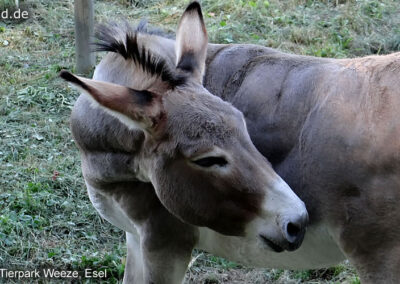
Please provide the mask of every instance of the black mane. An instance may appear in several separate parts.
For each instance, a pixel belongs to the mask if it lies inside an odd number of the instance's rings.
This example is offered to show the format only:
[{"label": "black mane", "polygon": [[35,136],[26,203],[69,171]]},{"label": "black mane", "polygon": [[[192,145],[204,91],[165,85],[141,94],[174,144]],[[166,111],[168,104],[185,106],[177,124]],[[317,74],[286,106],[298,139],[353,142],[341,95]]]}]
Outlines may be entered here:
[{"label": "black mane", "polygon": [[[98,25],[95,35],[97,42],[94,43],[95,47],[95,51],[104,51],[113,52],[119,54],[127,60],[129,59],[134,61],[134,63],[141,67],[143,71],[153,76],[159,76],[161,80],[168,83],[173,87],[184,84],[187,77],[171,69],[166,60],[151,53],[152,52],[144,47],[146,46],[139,47],[137,37],[138,33],[152,34],[166,36],[159,30],[150,30],[147,26],[146,22],[142,21],[134,30],[127,22],[123,25],[113,23],[108,25]],[[120,37],[122,33],[123,38]]]}]

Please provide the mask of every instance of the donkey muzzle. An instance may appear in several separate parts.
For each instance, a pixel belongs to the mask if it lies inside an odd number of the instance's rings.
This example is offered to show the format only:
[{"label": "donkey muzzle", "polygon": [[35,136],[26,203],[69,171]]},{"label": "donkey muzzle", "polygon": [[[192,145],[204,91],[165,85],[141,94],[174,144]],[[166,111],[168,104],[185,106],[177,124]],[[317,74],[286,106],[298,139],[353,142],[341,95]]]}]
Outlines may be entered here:
[{"label": "donkey muzzle", "polygon": [[308,212],[291,218],[284,218],[281,226],[281,230],[284,238],[286,241],[286,245],[284,245],[284,248],[289,251],[293,251],[300,247],[304,238],[308,222]]}]

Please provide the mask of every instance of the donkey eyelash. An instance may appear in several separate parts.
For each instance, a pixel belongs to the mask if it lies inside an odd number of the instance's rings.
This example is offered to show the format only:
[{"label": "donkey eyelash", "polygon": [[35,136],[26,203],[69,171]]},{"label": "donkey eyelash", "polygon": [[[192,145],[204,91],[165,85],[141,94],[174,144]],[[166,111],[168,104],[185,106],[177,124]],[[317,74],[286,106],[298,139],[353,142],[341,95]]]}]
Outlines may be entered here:
[{"label": "donkey eyelash", "polygon": [[197,160],[191,162],[199,166],[207,168],[216,165],[222,167],[226,166],[228,164],[227,160],[223,157],[204,157],[206,158],[201,158]]}]

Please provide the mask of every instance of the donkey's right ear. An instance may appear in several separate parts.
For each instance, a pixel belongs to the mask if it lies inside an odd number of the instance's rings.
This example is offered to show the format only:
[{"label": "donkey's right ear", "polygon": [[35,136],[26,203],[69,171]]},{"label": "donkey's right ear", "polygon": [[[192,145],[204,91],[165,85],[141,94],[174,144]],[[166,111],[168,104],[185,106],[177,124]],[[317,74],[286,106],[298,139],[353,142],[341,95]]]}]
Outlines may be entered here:
[{"label": "donkey's right ear", "polygon": [[129,128],[139,128],[151,134],[159,131],[161,123],[165,117],[161,96],[147,91],[138,91],[116,84],[89,79],[76,76],[64,70],[60,72],[60,77],[72,84],[74,87],[87,94],[92,98],[94,103],[102,108],[107,112],[118,119]]},{"label": "donkey's right ear", "polygon": [[177,31],[175,51],[176,49],[177,68],[190,73],[195,80],[201,84],[204,74],[208,40],[208,36],[204,22],[200,4],[197,2],[193,2],[187,7],[180,20]]}]

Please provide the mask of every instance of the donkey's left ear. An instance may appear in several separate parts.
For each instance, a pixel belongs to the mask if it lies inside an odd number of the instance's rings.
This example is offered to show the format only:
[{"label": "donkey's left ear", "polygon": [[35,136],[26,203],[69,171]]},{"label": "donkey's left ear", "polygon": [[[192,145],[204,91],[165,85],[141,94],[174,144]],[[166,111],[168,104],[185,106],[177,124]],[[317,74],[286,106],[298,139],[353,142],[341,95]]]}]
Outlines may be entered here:
[{"label": "donkey's left ear", "polygon": [[155,134],[162,130],[160,127],[165,118],[165,114],[161,96],[147,91],[134,90],[129,88],[111,83],[88,79],[76,76],[64,70],[60,72],[60,77],[67,81],[90,97],[95,105],[102,108],[111,115],[118,119],[129,128],[140,129],[150,134]]},{"label": "donkey's left ear", "polygon": [[191,74],[194,79],[201,84],[204,74],[208,40],[206,28],[204,22],[200,4],[197,2],[192,2],[186,9],[180,20],[177,32],[176,42],[175,51],[176,49],[177,68],[182,70]]}]

